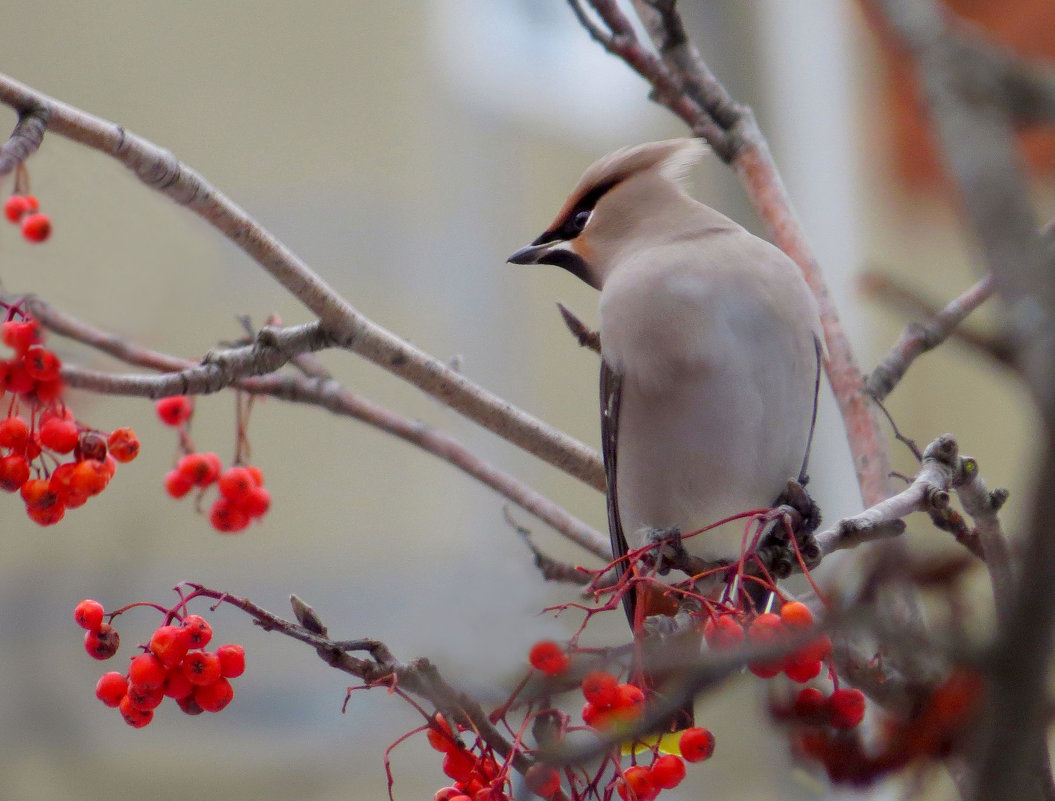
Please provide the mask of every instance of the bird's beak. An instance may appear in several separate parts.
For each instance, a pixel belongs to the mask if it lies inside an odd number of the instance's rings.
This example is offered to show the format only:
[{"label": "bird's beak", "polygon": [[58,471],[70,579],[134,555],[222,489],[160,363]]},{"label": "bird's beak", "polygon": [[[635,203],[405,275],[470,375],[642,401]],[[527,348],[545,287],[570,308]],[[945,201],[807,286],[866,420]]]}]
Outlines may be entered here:
[{"label": "bird's beak", "polygon": [[553,241],[541,243],[537,242],[522,248],[517,251],[508,258],[506,262],[522,265],[526,265],[546,263],[544,260],[546,256],[553,248],[558,243]]}]

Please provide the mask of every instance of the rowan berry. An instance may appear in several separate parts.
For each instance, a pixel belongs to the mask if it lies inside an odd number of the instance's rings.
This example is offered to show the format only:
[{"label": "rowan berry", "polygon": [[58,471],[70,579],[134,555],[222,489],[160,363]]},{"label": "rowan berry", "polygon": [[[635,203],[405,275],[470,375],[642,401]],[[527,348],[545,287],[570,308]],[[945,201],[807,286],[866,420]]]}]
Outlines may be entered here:
[{"label": "rowan berry", "polygon": [[136,728],[140,728],[147,725],[152,721],[154,714],[152,710],[139,709],[132,705],[129,695],[125,695],[120,701],[118,707],[120,712],[126,723]]},{"label": "rowan berry", "polygon": [[827,658],[831,654],[832,644],[830,637],[827,635],[822,635],[801,648],[797,653],[800,660],[813,661],[821,661]]},{"label": "rowan berry", "polygon": [[18,224],[21,220],[23,216],[37,210],[36,199],[30,196],[18,195],[11,195],[6,200],[4,206],[4,213],[7,219],[14,224]]},{"label": "rowan berry", "polygon": [[54,505],[58,500],[57,495],[51,491],[49,479],[31,479],[24,482],[20,490],[20,494],[27,507],[31,509],[43,509]]},{"label": "rowan berry", "polygon": [[108,450],[115,460],[122,463],[127,463],[135,459],[139,452],[140,443],[133,429],[128,427],[122,427],[111,432],[107,440]]},{"label": "rowan berry", "polygon": [[263,487],[256,486],[252,488],[246,496],[241,501],[240,506],[249,518],[258,518],[264,516],[269,509],[271,498],[270,493]]},{"label": "rowan berry", "polygon": [[458,782],[468,780],[473,773],[476,763],[475,757],[465,749],[457,748],[446,752],[442,764],[442,769],[445,775]]},{"label": "rowan berry", "polygon": [[614,675],[604,671],[592,671],[585,676],[581,684],[582,691],[585,699],[598,707],[605,708],[611,706],[619,698],[618,681]]},{"label": "rowan berry", "polygon": [[805,604],[795,601],[784,603],[780,610],[780,618],[783,625],[789,629],[803,629],[810,628],[814,622],[813,614]]},{"label": "rowan berry", "polygon": [[198,615],[187,615],[183,620],[183,626],[189,633],[190,648],[203,648],[209,643],[212,637],[212,628],[206,620]]},{"label": "rowan berry", "polygon": [[715,737],[707,728],[695,727],[684,731],[679,738],[679,750],[685,761],[693,763],[708,759],[713,755],[715,747]]},{"label": "rowan berry", "polygon": [[217,530],[223,533],[233,533],[243,530],[248,526],[250,518],[242,508],[229,498],[221,497],[212,504],[209,517],[211,525]]},{"label": "rowan berry", "polygon": [[26,395],[34,390],[37,383],[27,371],[25,365],[21,360],[10,364],[9,365],[6,378],[6,384],[7,390],[15,394]]},{"label": "rowan berry", "polygon": [[586,725],[596,729],[602,729],[606,728],[611,724],[614,714],[611,708],[604,708],[598,707],[588,701],[583,705],[581,713],[583,720]]},{"label": "rowan berry", "polygon": [[55,452],[64,454],[73,451],[78,444],[79,432],[77,425],[71,421],[52,418],[41,425],[39,429],[40,440],[42,445]]},{"label": "rowan berry", "polygon": [[155,407],[158,416],[165,425],[177,426],[188,421],[193,412],[192,404],[186,396],[179,395],[162,398],[156,402]]},{"label": "rowan berry", "polygon": [[13,454],[0,458],[0,489],[10,492],[18,491],[29,478],[30,472],[29,465],[24,456],[17,454]]},{"label": "rowan berry", "polygon": [[433,749],[444,753],[461,747],[454,734],[449,724],[441,714],[436,714],[427,730],[427,738],[430,745]]},{"label": "rowan berry", "polygon": [[126,677],[115,671],[104,673],[97,682],[95,691],[97,698],[109,707],[117,707],[122,699],[126,694],[129,682]]},{"label": "rowan berry", "polygon": [[147,652],[139,655],[132,659],[129,666],[128,675],[130,683],[146,690],[159,689],[163,684],[167,674],[166,666],[155,654]]},{"label": "rowan berry", "polygon": [[822,666],[822,662],[818,660],[803,660],[794,654],[785,661],[783,669],[788,678],[799,683],[804,683],[816,677],[820,673]]},{"label": "rowan berry", "polygon": [[130,681],[126,696],[129,700],[130,705],[134,708],[140,710],[152,710],[157,708],[162,702],[165,696],[161,687],[157,687],[149,688],[140,686]]},{"label": "rowan berry", "polygon": [[187,480],[186,477],[177,470],[172,470],[167,473],[164,480],[164,486],[167,493],[174,498],[181,498],[187,494],[193,487],[193,483]]},{"label": "rowan berry", "polygon": [[633,720],[642,714],[644,710],[645,696],[641,688],[629,683],[624,683],[617,686],[616,691],[617,695],[610,708],[615,712],[620,720]]},{"label": "rowan berry", "polygon": [[836,729],[850,729],[856,727],[863,719],[865,711],[865,698],[858,689],[840,689],[834,690],[827,700],[830,717],[830,724]]},{"label": "rowan berry", "polygon": [[635,765],[626,770],[617,787],[620,797],[626,801],[650,801],[658,795],[660,789],[654,785],[648,768],[642,765]]},{"label": "rowan berry", "polygon": [[537,763],[530,766],[525,774],[525,783],[528,789],[537,796],[548,798],[556,793],[560,788],[560,776],[556,769],[548,765]]},{"label": "rowan berry", "polygon": [[10,320],[0,324],[0,340],[20,355],[26,352],[30,346],[42,341],[42,333],[38,322],[31,317],[20,321]]},{"label": "rowan berry", "polygon": [[77,463],[70,478],[69,485],[72,492],[89,496],[95,496],[102,492],[109,483],[110,475],[105,462],[95,459],[86,459]]},{"label": "rowan berry", "polygon": [[192,692],[184,697],[175,699],[177,704],[184,713],[190,715],[198,715],[205,712],[195,699]]},{"label": "rowan berry", "polygon": [[737,648],[743,643],[745,636],[743,628],[735,618],[728,614],[725,614],[715,618],[709,618],[705,624],[703,632],[705,640],[713,650],[732,650]]},{"label": "rowan berry", "polygon": [[90,631],[101,629],[105,612],[101,603],[91,599],[84,599],[75,606],[74,613],[74,618],[78,626]]},{"label": "rowan berry", "polygon": [[50,236],[51,230],[51,221],[47,214],[36,212],[24,217],[21,223],[21,230],[24,238],[29,241],[35,243],[39,243],[44,241]]},{"label": "rowan berry", "polygon": [[39,525],[44,526],[54,525],[64,518],[66,506],[57,501],[46,507],[27,507],[26,512],[28,517]]},{"label": "rowan berry", "polygon": [[233,687],[226,678],[220,677],[209,684],[195,687],[193,696],[196,703],[206,712],[219,712],[229,704],[234,695]]},{"label": "rowan berry", "polygon": [[216,454],[194,453],[185,454],[177,463],[176,471],[194,486],[205,487],[212,483],[219,477],[222,467],[217,456],[214,460],[209,457]]},{"label": "rowan berry", "polygon": [[747,639],[754,644],[762,644],[771,643],[778,639],[784,632],[782,621],[778,615],[771,613],[764,613],[755,618],[747,628]]},{"label": "rowan berry", "polygon": [[7,448],[19,453],[23,453],[30,438],[30,428],[24,419],[18,416],[10,416],[0,421],[0,447]]},{"label": "rowan berry", "polygon": [[216,653],[220,660],[221,674],[224,678],[233,678],[243,675],[245,668],[245,655],[243,646],[235,644],[224,644],[217,648]]},{"label": "rowan berry", "polygon": [[570,664],[570,659],[561,646],[550,640],[536,642],[529,651],[529,661],[532,666],[549,676],[557,676],[564,672]]},{"label": "rowan berry", "polygon": [[38,404],[49,404],[57,402],[61,397],[65,387],[64,383],[60,375],[53,380],[43,381],[37,381],[32,390],[33,397]]},{"label": "rowan berry", "polygon": [[182,671],[181,667],[178,665],[173,668],[168,670],[165,681],[162,688],[164,695],[179,700],[192,695],[195,688],[190,682]]},{"label": "rowan berry", "polygon": [[473,801],[470,797],[465,795],[458,787],[451,786],[442,788],[435,793],[432,801],[460,801],[463,797],[467,801]]},{"label": "rowan berry", "polygon": [[191,683],[197,686],[202,686],[210,684],[221,678],[221,668],[220,661],[216,654],[202,651],[194,651],[188,653],[181,662],[181,666],[185,675]]},{"label": "rowan berry", "polygon": [[77,460],[88,460],[105,461],[108,452],[106,439],[100,432],[84,429],[79,432],[75,455]]},{"label": "rowan berry", "polygon": [[110,624],[102,623],[98,628],[87,631],[84,640],[85,648],[89,655],[98,660],[104,660],[113,656],[119,648],[120,638],[118,632]]},{"label": "rowan berry", "polygon": [[649,769],[650,776],[654,786],[663,789],[673,789],[685,778],[686,770],[684,759],[674,754],[663,754],[655,759]]},{"label": "rowan berry", "polygon": [[53,471],[49,481],[49,488],[66,508],[75,508],[84,504],[88,500],[88,495],[80,492],[74,491],[70,485],[70,481],[76,467],[76,462],[69,462],[58,465]]},{"label": "rowan berry", "polygon": [[46,382],[53,381],[59,377],[61,362],[53,352],[41,345],[32,345],[26,351],[23,357],[26,372],[36,381]]},{"label": "rowan berry", "polygon": [[249,473],[254,483],[258,487],[262,487],[264,484],[264,478],[262,470],[258,467],[253,465],[246,465],[245,468]]},{"label": "rowan berry", "polygon": [[167,670],[179,664],[187,653],[191,646],[192,632],[187,628],[176,625],[164,625],[154,631],[148,645],[149,649]]},{"label": "rowan berry", "polygon": [[812,687],[806,687],[801,690],[795,699],[792,710],[797,719],[805,723],[820,724],[828,723],[829,718],[828,703],[827,699],[821,691]]},{"label": "rowan berry", "polygon": [[252,475],[246,468],[237,466],[230,468],[219,477],[218,484],[218,490],[223,497],[235,502],[240,503],[256,485]]}]

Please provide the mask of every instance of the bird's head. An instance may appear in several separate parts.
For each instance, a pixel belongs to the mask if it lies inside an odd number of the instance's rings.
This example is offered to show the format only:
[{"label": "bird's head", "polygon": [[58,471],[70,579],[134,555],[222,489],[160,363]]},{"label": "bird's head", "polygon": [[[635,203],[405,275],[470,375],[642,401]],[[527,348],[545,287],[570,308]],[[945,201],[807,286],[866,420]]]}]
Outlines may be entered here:
[{"label": "bird's head", "polygon": [[618,150],[598,160],[587,169],[549,227],[529,245],[511,255],[507,261],[517,264],[550,264],[564,268],[595,288],[601,288],[609,271],[619,258],[637,248],[676,236],[686,208],[696,204],[682,191],[681,182],[689,168],[701,158],[706,148],[700,140],[686,138],[648,143]]}]

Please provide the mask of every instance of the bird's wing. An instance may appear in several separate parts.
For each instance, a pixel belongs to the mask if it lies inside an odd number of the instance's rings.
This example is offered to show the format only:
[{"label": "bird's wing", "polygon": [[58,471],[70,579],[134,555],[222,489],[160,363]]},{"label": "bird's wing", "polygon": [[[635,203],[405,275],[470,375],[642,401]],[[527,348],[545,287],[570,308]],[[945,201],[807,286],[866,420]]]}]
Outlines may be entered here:
[{"label": "bird's wing", "polygon": [[[617,476],[617,452],[622,375],[616,371],[602,357],[600,373],[600,394],[602,453],[606,476],[607,490],[606,494],[609,529],[613,559],[618,560],[617,575],[621,577],[627,566],[622,559],[628,552],[628,545],[623,530],[618,507]],[[630,591],[623,594],[623,604],[632,628],[634,624],[636,591]]]},{"label": "bird's wing", "polygon": [[819,336],[815,335],[814,339],[816,358],[816,368],[813,404],[809,432],[803,460],[799,473],[798,480],[800,485],[805,486],[809,479],[808,474],[808,468],[817,419],[821,376],[826,350],[824,342]]}]

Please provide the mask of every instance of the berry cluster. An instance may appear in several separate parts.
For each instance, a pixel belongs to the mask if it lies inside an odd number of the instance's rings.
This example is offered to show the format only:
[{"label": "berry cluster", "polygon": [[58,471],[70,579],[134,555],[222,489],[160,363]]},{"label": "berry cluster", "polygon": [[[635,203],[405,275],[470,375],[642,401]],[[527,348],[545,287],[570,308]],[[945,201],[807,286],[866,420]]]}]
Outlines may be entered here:
[{"label": "berry cluster", "polygon": [[[229,679],[242,675],[245,668],[244,649],[236,644],[222,645],[213,652],[204,650],[212,637],[212,627],[199,615],[185,614],[180,625],[166,623],[155,630],[143,652],[132,658],[125,674],[115,671],[105,673],[96,684],[96,696],[107,706],[117,708],[126,722],[137,729],[152,722],[155,710],[166,696],[172,698],[185,713],[195,715],[205,711],[218,713],[233,700],[234,691]],[[94,659],[108,659],[118,651],[119,637],[112,625],[103,621],[105,614],[103,606],[94,600],[84,600],[75,607],[74,617],[79,626],[86,629],[85,648]]]},{"label": "berry cluster", "polygon": [[[735,613],[723,612],[708,618],[703,627],[704,638],[713,650],[730,650],[739,647],[745,640],[755,646],[775,646],[793,637],[800,637],[814,625],[813,615],[805,604],[793,601],[782,604],[779,614],[768,612],[749,617],[742,622]],[[824,660],[830,656],[831,642],[827,635],[821,635],[779,660],[771,662],[754,662],[749,665],[751,672],[762,678],[772,678],[782,673],[792,680],[802,684],[820,675]]]},{"label": "berry cluster", "polygon": [[[484,798],[488,801],[508,801],[511,797],[507,772],[508,767],[501,764],[478,739],[472,749],[466,747],[442,715],[437,714],[429,723],[427,734],[430,745],[444,755],[442,766],[443,773],[455,782],[452,786],[440,789],[435,795],[435,801],[473,801],[478,798]],[[559,787],[559,776],[557,782],[551,794]]]},{"label": "berry cluster", "polygon": [[164,480],[165,491],[173,498],[182,498],[194,488],[199,488],[199,499],[210,485],[217,484],[218,496],[210,508],[209,521],[215,529],[224,533],[233,533],[245,529],[252,520],[262,518],[270,508],[270,494],[264,487],[263,473],[258,467],[250,465],[235,465],[225,470],[218,454],[195,452],[189,442],[185,428],[193,415],[193,405],[186,396],[173,396],[159,400],[156,405],[157,416],[163,423],[180,429],[185,447],[188,451],[178,461],[174,469],[167,473]]},{"label": "berry cluster", "polygon": [[6,417],[0,419],[0,488],[8,492],[20,492],[29,518],[41,525],[52,525],[63,519],[66,509],[79,507],[106,488],[115,473],[118,462],[129,462],[139,454],[139,442],[132,428],[118,428],[108,435],[79,423],[62,400],[61,362],[55,354],[43,346],[43,331],[35,319],[24,316],[0,324],[0,340],[15,352],[9,360],[0,360],[0,399],[10,393],[13,397]]},{"label": "berry cluster", "polygon": [[38,243],[45,241],[49,237],[51,230],[51,221],[47,214],[39,212],[39,202],[33,195],[14,194],[7,198],[4,205],[4,214],[9,221],[20,226],[23,237],[29,242]]}]

